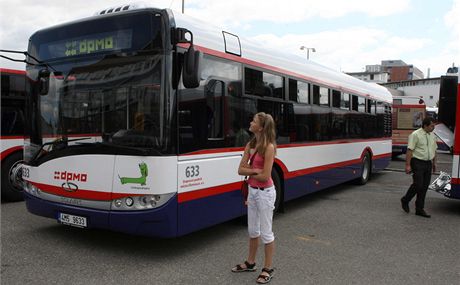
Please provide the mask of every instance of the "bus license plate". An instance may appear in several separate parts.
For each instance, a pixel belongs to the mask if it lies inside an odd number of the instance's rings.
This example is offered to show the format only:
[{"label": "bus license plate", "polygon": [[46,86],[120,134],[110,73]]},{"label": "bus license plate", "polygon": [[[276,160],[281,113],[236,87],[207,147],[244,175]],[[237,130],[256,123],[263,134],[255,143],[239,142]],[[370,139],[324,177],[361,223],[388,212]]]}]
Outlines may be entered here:
[{"label": "bus license plate", "polygon": [[64,213],[60,213],[58,219],[60,223],[68,225],[77,227],[86,228],[87,226],[87,221],[86,217],[77,216]]}]

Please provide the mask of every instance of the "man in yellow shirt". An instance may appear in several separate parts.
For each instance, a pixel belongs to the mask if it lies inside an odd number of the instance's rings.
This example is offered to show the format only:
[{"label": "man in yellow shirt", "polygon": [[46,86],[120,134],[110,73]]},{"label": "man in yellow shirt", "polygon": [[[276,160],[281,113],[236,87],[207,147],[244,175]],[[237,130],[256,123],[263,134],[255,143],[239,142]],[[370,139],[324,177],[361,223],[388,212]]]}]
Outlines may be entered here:
[{"label": "man in yellow shirt", "polygon": [[437,145],[435,135],[432,133],[434,129],[435,125],[431,117],[426,117],[422,123],[422,127],[411,133],[408,142],[408,148],[406,154],[406,161],[405,170],[407,174],[413,173],[413,182],[407,191],[406,195],[401,198],[401,204],[403,209],[406,213],[410,213],[409,203],[414,196],[417,196],[415,204],[416,206],[416,210],[415,214],[429,219],[431,216],[425,212],[424,207],[426,193],[431,180],[431,172],[436,170],[436,165],[435,161]]}]

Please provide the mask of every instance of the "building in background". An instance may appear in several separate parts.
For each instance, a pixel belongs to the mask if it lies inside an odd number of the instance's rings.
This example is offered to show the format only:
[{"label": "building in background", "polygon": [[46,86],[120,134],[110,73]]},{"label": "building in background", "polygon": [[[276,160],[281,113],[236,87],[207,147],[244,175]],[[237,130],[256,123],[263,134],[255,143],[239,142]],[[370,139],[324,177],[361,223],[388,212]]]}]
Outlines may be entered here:
[{"label": "building in background", "polygon": [[380,85],[384,86],[391,92],[393,96],[415,96],[421,98],[425,103],[426,107],[437,107],[439,99],[440,89],[440,78],[439,77],[435,78],[423,79],[412,80],[408,80],[396,82],[381,83]]},{"label": "building in background", "polygon": [[422,71],[413,65],[407,65],[404,61],[400,60],[383,60],[380,65],[366,65],[365,71],[361,72],[351,72],[347,74],[367,82],[379,83],[396,82],[402,81],[423,79],[424,75]]},{"label": "building in background", "polygon": [[384,71],[381,65],[366,65],[366,68],[364,72],[357,72],[347,73],[347,74],[359,79],[367,82],[380,83],[384,83],[388,82],[389,75],[388,72]]},{"label": "building in background", "polygon": [[411,64],[407,64],[401,60],[383,60],[381,63],[382,71],[389,73],[388,82],[393,82],[409,80],[415,80],[424,78],[424,74],[418,68]]}]

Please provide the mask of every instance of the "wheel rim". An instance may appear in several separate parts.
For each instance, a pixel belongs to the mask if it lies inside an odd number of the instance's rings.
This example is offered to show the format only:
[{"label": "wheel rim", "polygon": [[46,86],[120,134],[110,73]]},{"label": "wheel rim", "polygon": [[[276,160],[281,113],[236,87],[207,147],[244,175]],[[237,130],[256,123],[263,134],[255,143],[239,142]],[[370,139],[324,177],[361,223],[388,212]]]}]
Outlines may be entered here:
[{"label": "wheel rim", "polygon": [[363,167],[362,178],[363,180],[367,180],[369,176],[369,174],[370,166],[368,156],[366,156],[368,155],[364,156],[363,161]]},{"label": "wheel rim", "polygon": [[19,192],[23,191],[22,190],[22,186],[21,188],[22,182],[22,166],[23,161],[16,161],[11,167],[9,171],[9,183],[12,185],[13,189]]}]

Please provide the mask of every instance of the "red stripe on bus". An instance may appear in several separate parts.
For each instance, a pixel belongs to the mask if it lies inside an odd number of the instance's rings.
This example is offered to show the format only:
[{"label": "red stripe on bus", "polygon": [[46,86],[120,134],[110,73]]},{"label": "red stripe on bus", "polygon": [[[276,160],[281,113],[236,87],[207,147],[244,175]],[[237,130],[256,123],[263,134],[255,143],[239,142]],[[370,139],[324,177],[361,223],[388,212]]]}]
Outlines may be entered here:
[{"label": "red stripe on bus", "polygon": [[7,157],[9,155],[14,152],[21,151],[23,150],[23,147],[21,146],[15,146],[17,147],[13,147],[6,150],[0,153],[0,161],[4,161],[2,160]]},{"label": "red stripe on bus", "polygon": [[451,178],[451,184],[456,184],[456,185],[460,184],[460,178]]},{"label": "red stripe on bus", "polygon": [[[178,194],[178,203],[181,203],[199,199],[212,196],[221,194],[233,191],[236,189],[240,189],[242,182],[235,182],[228,184],[222,185],[181,193]],[[353,160],[316,167],[300,170],[289,172],[284,164],[277,159],[275,159],[277,164],[279,164],[283,170],[285,179],[289,179],[305,175],[323,171],[355,164],[361,163],[363,157]],[[373,160],[387,157],[391,157],[391,153],[384,154],[373,156]]]},{"label": "red stripe on bus", "polygon": [[351,165],[360,163],[361,162],[361,158],[357,159],[351,160],[345,161],[338,163],[329,164],[315,167],[299,170],[293,171],[286,173],[285,174],[285,178],[288,179],[306,175],[318,172],[329,170],[335,168],[337,168]]},{"label": "red stripe on bus", "polygon": [[391,157],[392,155],[392,153],[385,153],[387,154],[382,154],[373,156],[372,159],[373,160],[385,158]]},{"label": "red stripe on bus", "polygon": [[[313,77],[307,76],[290,71],[277,67],[262,63],[252,60],[238,56],[215,50],[194,44],[194,47],[204,53],[226,59],[262,68],[303,79],[308,81],[322,85],[325,85],[334,89],[348,93],[350,93],[376,99],[376,98],[369,94],[354,90],[346,88],[323,81]],[[180,47],[188,49],[189,44],[178,44]],[[386,103],[391,103],[390,101]]]},{"label": "red stripe on bus", "polygon": [[[362,160],[365,153],[368,151],[372,152],[371,150],[367,148],[367,149],[363,151],[363,153],[360,158],[346,161],[319,166],[300,170],[292,171],[287,171],[287,169],[283,169],[284,172],[285,170],[284,177],[287,179],[314,173],[328,170],[347,166],[361,163]],[[392,153],[387,153],[383,154],[372,156],[372,160],[380,159],[384,158],[391,157]]]},{"label": "red stripe on bus", "polygon": [[126,197],[141,196],[142,194],[117,193],[107,192],[103,192],[95,190],[91,190],[79,189],[74,192],[69,192],[58,186],[40,183],[29,181],[31,183],[42,191],[51,194],[59,196],[71,198],[91,200],[104,201],[108,201],[112,200]]},{"label": "red stripe on bus", "polygon": [[24,139],[24,136],[0,136],[0,139],[3,140],[7,140],[20,139]]},{"label": "red stripe on bus", "polygon": [[[342,144],[352,143],[369,142],[376,141],[387,142],[391,142],[391,138],[375,138],[373,139],[357,139],[339,140],[323,142],[301,143],[285,144],[281,144],[277,146],[278,149],[283,148],[290,148],[310,146],[319,146],[323,145]],[[230,148],[211,149],[195,151],[189,153],[185,153],[178,156],[200,155],[205,154],[213,154],[227,152],[231,152],[240,151],[244,150],[244,147],[234,147]]]},{"label": "red stripe on bus", "polygon": [[178,195],[178,203],[181,203],[189,201],[207,197],[221,194],[233,191],[236,189],[240,189],[242,181],[239,182],[236,182],[212,187],[196,190],[188,192],[180,193]]},{"label": "red stripe on bus", "polygon": [[25,75],[26,73],[25,71],[21,70],[8,69],[4,68],[0,68],[0,72],[3,73],[9,73],[14,74]]}]

